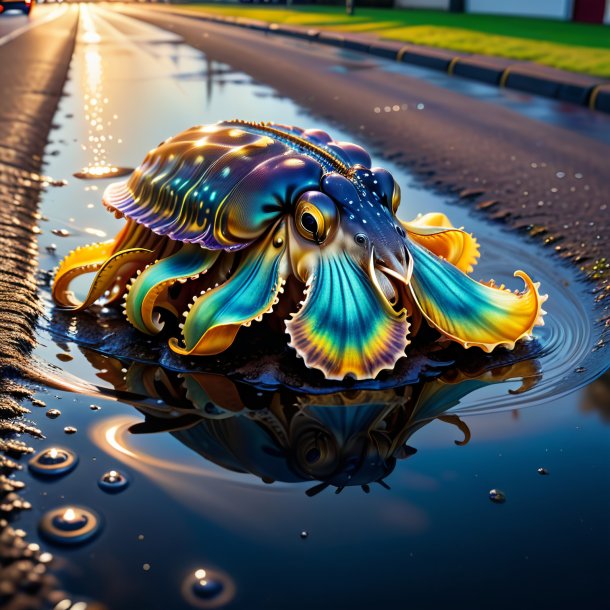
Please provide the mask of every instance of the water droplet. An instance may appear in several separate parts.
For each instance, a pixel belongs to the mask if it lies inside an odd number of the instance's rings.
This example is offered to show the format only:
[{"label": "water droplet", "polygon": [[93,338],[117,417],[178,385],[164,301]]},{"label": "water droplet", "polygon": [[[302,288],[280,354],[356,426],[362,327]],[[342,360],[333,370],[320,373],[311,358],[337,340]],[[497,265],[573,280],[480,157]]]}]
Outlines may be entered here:
[{"label": "water droplet", "polygon": [[28,465],[30,471],[37,475],[54,476],[59,476],[67,473],[74,469],[78,462],[78,458],[75,453],[68,449],[57,447],[51,447],[40,452],[29,460]]},{"label": "water droplet", "polygon": [[309,534],[307,531],[303,530],[302,532],[301,530],[300,537],[301,539],[305,539],[308,538]]},{"label": "water droplet", "polygon": [[586,371],[586,368],[584,367],[578,367],[573,370],[577,373],[582,373]]},{"label": "water droplet", "polygon": [[53,419],[57,418],[61,415],[61,411],[57,409],[51,409],[46,412],[46,416],[51,419]]},{"label": "water droplet", "polygon": [[46,246],[46,250],[49,254],[53,254],[55,253],[57,249],[57,245],[53,243],[50,244]]},{"label": "water droplet", "polygon": [[67,237],[71,235],[71,234],[68,230],[64,229],[52,229],[52,233],[57,236],[62,237]]},{"label": "water droplet", "polygon": [[77,432],[77,428],[72,426],[68,426],[64,427],[64,432],[67,434],[74,434]]},{"label": "water droplet", "polygon": [[152,566],[148,563],[144,563],[142,567],[144,571],[149,571],[151,567]]},{"label": "water droplet", "polygon": [[110,470],[102,475],[98,482],[100,489],[109,493],[117,493],[127,488],[129,484],[129,481],[123,473],[115,470]]},{"label": "water droplet", "polygon": [[506,497],[504,493],[504,492],[498,489],[492,489],[489,493],[489,498],[492,502],[497,503],[503,503],[506,501]]},{"label": "water droplet", "polygon": [[39,524],[39,530],[42,536],[50,542],[65,545],[75,545],[83,543],[93,538],[101,530],[101,520],[95,512],[88,508],[77,506],[65,506],[50,510],[44,514]]},{"label": "water droplet", "polygon": [[89,406],[90,410],[95,411],[101,410],[101,408],[100,406],[95,404],[92,404]]},{"label": "water droplet", "polygon": [[198,597],[202,599],[208,600],[216,598],[222,593],[224,586],[221,581],[213,579],[207,576],[199,580],[196,580],[193,585],[193,593]]},{"label": "water droplet", "polygon": [[541,475],[548,475],[549,473],[549,472],[546,468],[542,467],[541,467],[537,469],[537,472]]},{"label": "water droplet", "polygon": [[235,591],[235,586],[231,579],[225,574],[217,570],[199,568],[189,575],[185,580],[182,587],[182,592],[187,602],[193,606],[201,608],[211,608],[225,605],[234,597]]},{"label": "water droplet", "polygon": [[44,564],[49,563],[53,560],[53,556],[52,554],[48,552],[43,552],[38,558],[39,561]]}]

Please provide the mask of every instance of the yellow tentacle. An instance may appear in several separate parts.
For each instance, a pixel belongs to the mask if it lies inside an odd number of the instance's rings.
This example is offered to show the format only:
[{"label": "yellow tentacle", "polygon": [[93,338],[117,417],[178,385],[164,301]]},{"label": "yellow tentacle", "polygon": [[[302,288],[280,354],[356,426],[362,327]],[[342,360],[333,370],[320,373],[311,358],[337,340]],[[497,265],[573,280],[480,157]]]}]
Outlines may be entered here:
[{"label": "yellow tentacle", "polygon": [[71,283],[77,276],[98,271],[106,260],[111,256],[115,245],[115,240],[105,242],[95,243],[77,248],[69,253],[61,262],[55,274],[52,286],[52,297],[60,305],[66,307],[75,307],[80,303],[69,289]]},{"label": "yellow tentacle", "polygon": [[[82,302],[78,301],[74,295],[71,295],[69,308],[76,311],[85,309],[91,305],[101,297],[116,284],[123,286],[121,274],[122,269],[128,268],[130,273],[136,272],[135,270],[142,269],[153,259],[155,255],[154,251],[142,248],[135,248],[121,251],[113,255],[104,262],[99,268],[92,282],[87,295]],[[115,300],[117,296],[111,294],[110,299]]]},{"label": "yellow tentacle", "polygon": [[472,272],[479,256],[479,246],[477,240],[470,234],[460,229],[453,227],[447,216],[441,213],[431,213],[418,217],[410,222],[400,221],[407,232],[409,238],[438,256],[448,261],[462,271],[468,273]]}]

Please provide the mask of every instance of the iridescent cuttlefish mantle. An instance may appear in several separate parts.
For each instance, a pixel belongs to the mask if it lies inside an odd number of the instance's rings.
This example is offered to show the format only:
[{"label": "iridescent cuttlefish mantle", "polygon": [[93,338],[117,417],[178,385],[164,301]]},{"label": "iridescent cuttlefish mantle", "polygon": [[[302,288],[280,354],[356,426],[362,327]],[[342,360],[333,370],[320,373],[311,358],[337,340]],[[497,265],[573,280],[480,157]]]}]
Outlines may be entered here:
[{"label": "iridescent cuttlefish mantle", "polygon": [[[81,311],[101,299],[108,303],[123,301],[128,321],[145,334],[167,333],[171,349],[182,355],[205,356],[221,353],[233,343],[240,328],[266,316],[283,324],[292,346],[308,367],[321,370],[328,379],[373,378],[382,370],[391,369],[404,354],[411,337],[427,325],[466,348],[477,347],[488,352],[499,346],[512,349],[518,340],[531,336],[534,326],[543,324],[542,303],[547,299],[524,271],[515,271],[526,289],[512,292],[492,282],[480,283],[470,277],[479,255],[476,238],[452,225],[444,214],[427,214],[407,223],[396,218],[401,190],[387,170],[372,167],[367,151],[353,144],[333,141],[325,132],[281,125],[231,121],[190,129],[166,141],[150,152],[127,181],[111,184],[104,193],[103,204],[126,224],[114,240],[76,249],[60,263],[53,285],[53,298],[61,306]],[[94,273],[88,294],[80,301],[71,290],[72,280],[85,273]]]}]

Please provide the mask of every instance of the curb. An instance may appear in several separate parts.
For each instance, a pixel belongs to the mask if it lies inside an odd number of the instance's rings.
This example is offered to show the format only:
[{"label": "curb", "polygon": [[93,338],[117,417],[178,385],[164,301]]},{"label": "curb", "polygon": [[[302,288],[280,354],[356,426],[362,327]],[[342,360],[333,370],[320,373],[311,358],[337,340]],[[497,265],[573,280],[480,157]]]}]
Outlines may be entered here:
[{"label": "curb", "polygon": [[181,16],[226,25],[230,25],[361,52],[408,64],[445,72],[449,74],[498,86],[588,107],[593,110],[610,113],[610,82],[596,77],[556,69],[529,62],[521,62],[499,57],[464,54],[438,48],[428,47],[396,41],[377,39],[364,35],[347,34],[328,30],[310,29],[243,18],[228,17],[169,8],[161,9]]},{"label": "curb", "polygon": [[[43,155],[54,118],[67,78],[76,38],[78,19],[75,7],[46,24],[44,28],[31,28],[1,47],[0,80],[12,84],[3,94],[3,103],[0,109],[0,147],[4,151],[0,160],[0,244],[3,255],[0,259],[0,337],[2,341],[2,350],[0,354],[0,378],[6,378],[11,373],[27,369],[29,351],[36,343],[34,336],[35,321],[40,312],[36,275],[38,271],[36,234],[33,229],[37,224],[38,199],[47,178],[41,176]],[[5,397],[0,387],[0,422],[5,411],[2,406]],[[8,61],[12,57],[20,57],[20,62]],[[11,127],[17,120],[18,132]],[[40,52],[43,47],[48,55]]]}]

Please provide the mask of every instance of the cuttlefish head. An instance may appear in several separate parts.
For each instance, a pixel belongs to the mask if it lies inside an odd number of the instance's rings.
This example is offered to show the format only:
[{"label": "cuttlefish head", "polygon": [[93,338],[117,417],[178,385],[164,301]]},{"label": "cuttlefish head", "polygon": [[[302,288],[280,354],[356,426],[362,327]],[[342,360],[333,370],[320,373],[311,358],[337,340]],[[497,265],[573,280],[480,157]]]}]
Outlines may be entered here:
[{"label": "cuttlefish head", "polygon": [[286,324],[292,345],[308,366],[321,369],[328,378],[341,379],[348,375],[358,378],[373,378],[381,369],[392,368],[403,354],[407,344],[408,324],[406,320],[405,297],[410,274],[410,265],[405,230],[394,215],[400,199],[400,192],[391,175],[385,170],[356,167],[346,176],[336,173],[326,174],[321,181],[320,190],[305,192],[298,198],[288,228],[288,252],[292,272],[305,286],[305,298],[299,310]]}]

